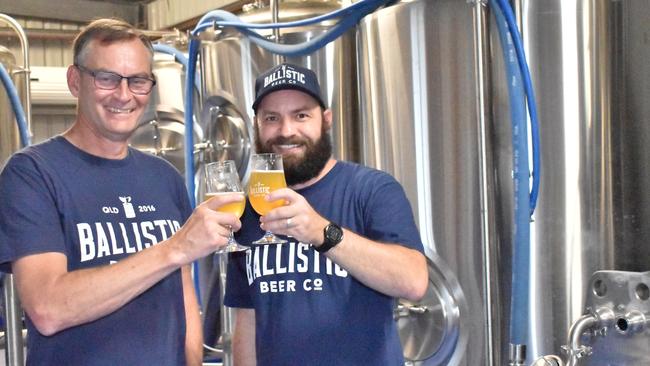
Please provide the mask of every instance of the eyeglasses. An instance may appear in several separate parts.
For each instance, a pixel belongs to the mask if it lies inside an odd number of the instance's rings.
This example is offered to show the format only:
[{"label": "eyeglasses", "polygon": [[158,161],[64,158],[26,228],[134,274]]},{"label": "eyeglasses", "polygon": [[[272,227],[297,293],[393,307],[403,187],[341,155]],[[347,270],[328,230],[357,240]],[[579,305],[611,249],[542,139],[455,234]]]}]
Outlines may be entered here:
[{"label": "eyeglasses", "polygon": [[122,80],[126,78],[129,90],[135,94],[144,95],[149,94],[156,83],[155,79],[145,78],[147,77],[133,76],[128,77],[115,73],[106,71],[92,70],[78,64],[74,64],[74,66],[83,72],[90,74],[94,79],[94,83],[97,88],[105,90],[115,90],[120,84]]}]

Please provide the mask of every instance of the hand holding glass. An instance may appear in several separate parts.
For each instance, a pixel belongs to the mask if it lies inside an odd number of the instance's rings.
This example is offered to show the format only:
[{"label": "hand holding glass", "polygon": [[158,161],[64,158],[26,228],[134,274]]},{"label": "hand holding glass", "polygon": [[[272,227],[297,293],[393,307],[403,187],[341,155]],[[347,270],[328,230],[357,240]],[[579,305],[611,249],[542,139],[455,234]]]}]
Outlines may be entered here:
[{"label": "hand holding glass", "polygon": [[[234,193],[244,194],[234,161],[230,160],[211,163],[205,166],[205,181],[206,185],[205,196],[205,201],[217,195],[228,195]],[[245,200],[230,203],[220,206],[217,210],[221,212],[234,214],[238,218],[242,217],[245,207]],[[248,250],[249,247],[239,244],[234,238],[234,234],[230,226],[230,234],[227,245],[220,249],[215,253],[223,253]]]},{"label": "hand holding glass", "polygon": [[[249,185],[249,198],[251,205],[258,214],[265,215],[274,208],[284,205],[284,200],[266,201],[265,196],[275,190],[286,187],[282,161],[282,155],[273,153],[267,153],[265,154],[253,154],[251,162],[251,173]],[[281,239],[274,235],[271,231],[267,230],[263,237],[253,242],[253,244],[273,244],[286,243],[286,240]]]}]

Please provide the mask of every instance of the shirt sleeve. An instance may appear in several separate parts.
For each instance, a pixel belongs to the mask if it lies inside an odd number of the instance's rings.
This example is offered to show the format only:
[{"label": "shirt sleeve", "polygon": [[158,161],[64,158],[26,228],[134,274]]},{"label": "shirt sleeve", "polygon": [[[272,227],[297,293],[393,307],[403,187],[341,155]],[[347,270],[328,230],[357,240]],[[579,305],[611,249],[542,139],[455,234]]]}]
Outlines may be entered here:
[{"label": "shirt sleeve", "polygon": [[33,159],[21,154],[15,154],[9,161],[0,175],[0,196],[2,200],[0,207],[0,270],[10,273],[10,262],[27,255],[46,252],[66,252],[63,231],[55,198],[55,192],[49,176],[46,169],[38,166]]},{"label": "shirt sleeve", "polygon": [[365,236],[373,240],[401,245],[424,252],[420,235],[414,219],[411,206],[401,185],[392,176],[378,171],[371,181],[363,186],[374,188],[367,190],[364,220]]}]

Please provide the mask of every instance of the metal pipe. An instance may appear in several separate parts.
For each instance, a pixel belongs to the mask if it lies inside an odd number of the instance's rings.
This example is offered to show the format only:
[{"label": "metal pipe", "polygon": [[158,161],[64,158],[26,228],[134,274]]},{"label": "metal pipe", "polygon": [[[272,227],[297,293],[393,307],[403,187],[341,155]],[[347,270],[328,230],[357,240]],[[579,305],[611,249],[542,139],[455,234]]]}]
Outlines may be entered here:
[{"label": "metal pipe", "polygon": [[31,97],[29,59],[29,45],[27,37],[23,29],[16,20],[4,14],[0,13],[0,19],[8,24],[15,32],[19,37],[21,44],[21,50],[23,54],[23,63],[21,72],[25,73],[24,83],[25,97],[23,104],[28,132],[31,137]]},{"label": "metal pipe", "polygon": [[223,302],[225,295],[227,276],[228,254],[217,254],[219,262],[220,297],[220,312],[222,328],[221,336],[222,340],[223,356],[223,366],[233,366],[232,349],[233,318],[233,310],[230,308],[225,306]]},{"label": "metal pipe", "polygon": [[582,316],[575,322],[574,322],[569,331],[569,343],[565,349],[569,356],[569,360],[566,366],[573,366],[577,365],[579,359],[583,357],[591,354],[591,347],[583,345],[580,342],[582,334],[588,330],[599,324],[597,317],[588,314]]},{"label": "metal pipe", "polygon": [[650,320],[647,315],[638,310],[631,310],[622,317],[618,318],[616,322],[616,329],[622,334],[629,335],[644,332],[649,324],[650,326]]},{"label": "metal pipe", "polygon": [[6,366],[20,366],[24,365],[23,339],[22,322],[22,312],[16,288],[14,279],[12,274],[5,274],[4,279],[4,289],[3,293],[5,304],[4,314],[6,321],[6,329],[5,334],[6,338],[5,359]]},{"label": "metal pipe", "polygon": [[[49,40],[72,41],[79,33],[83,28],[75,30],[57,29],[42,29],[28,28],[25,32],[27,39],[38,40]],[[149,38],[153,40],[165,37],[174,37],[172,36],[184,37],[185,35],[177,29],[173,30],[165,31],[143,30],[139,30]],[[10,28],[0,27],[0,37],[10,37],[16,35]]]},{"label": "metal pipe", "polygon": [[[15,285],[14,279],[12,274],[6,274],[4,278],[4,288],[3,295],[5,304],[6,340],[5,361],[7,366],[20,366],[24,365],[24,361],[22,329],[22,312]],[[22,102],[25,114],[27,129],[27,134],[31,135],[31,97],[29,61],[29,46],[27,38],[20,24],[14,19],[4,14],[0,13],[0,19],[9,25],[15,32],[18,36],[21,43],[21,50],[23,54],[23,64],[21,72],[25,73],[24,82],[24,99]]]},{"label": "metal pipe", "polygon": [[487,13],[487,0],[475,0],[473,12],[474,28],[474,43],[476,86],[476,102],[478,125],[479,181],[480,199],[481,231],[481,245],[483,252],[484,306],[486,313],[485,337],[487,345],[487,366],[495,365],[494,334],[493,316],[494,312],[492,297],[492,260],[493,247],[491,242],[492,232],[492,227],[490,215],[490,202],[488,170],[488,155],[487,126],[489,122],[489,97],[488,93],[489,77],[488,73],[489,67],[489,49]]},{"label": "metal pipe", "polygon": [[[270,8],[272,20],[272,23],[279,23],[279,0],[270,0]],[[280,44],[280,32],[279,28],[273,28],[273,41]],[[278,65],[282,63],[282,56],[278,54],[273,54],[274,65]]]},{"label": "metal pipe", "polygon": [[526,345],[521,344],[517,344],[509,343],[509,366],[524,366],[526,358]]}]

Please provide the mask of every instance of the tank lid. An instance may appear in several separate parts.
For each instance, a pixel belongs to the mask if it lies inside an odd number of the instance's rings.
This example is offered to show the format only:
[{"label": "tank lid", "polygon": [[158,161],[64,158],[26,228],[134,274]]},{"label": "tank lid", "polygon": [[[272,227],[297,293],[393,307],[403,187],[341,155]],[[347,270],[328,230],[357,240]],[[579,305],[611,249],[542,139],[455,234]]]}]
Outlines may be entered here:
[{"label": "tank lid", "polygon": [[423,299],[418,302],[412,302],[400,299],[394,312],[403,349],[405,359],[412,362],[439,365],[457,365],[462,358],[466,348],[468,336],[463,317],[467,317],[468,307],[462,290],[453,273],[437,255],[427,259],[429,278],[429,286]]},{"label": "tank lid", "polygon": [[10,50],[5,47],[0,45],[0,62],[4,65],[6,69],[10,69],[14,67],[15,67],[16,61],[15,57]]}]

